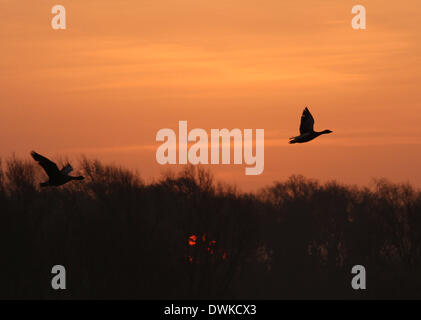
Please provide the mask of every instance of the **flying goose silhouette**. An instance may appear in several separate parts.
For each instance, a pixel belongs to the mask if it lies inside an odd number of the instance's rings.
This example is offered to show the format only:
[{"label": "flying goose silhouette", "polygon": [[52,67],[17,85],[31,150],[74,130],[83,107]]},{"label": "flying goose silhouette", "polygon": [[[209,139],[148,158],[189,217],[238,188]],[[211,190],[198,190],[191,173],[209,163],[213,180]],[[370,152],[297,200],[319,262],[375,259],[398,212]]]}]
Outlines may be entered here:
[{"label": "flying goose silhouette", "polygon": [[314,119],[307,107],[306,107],[303,112],[301,117],[300,130],[300,134],[299,136],[291,137],[289,142],[290,144],[299,143],[303,143],[308,142],[323,134],[333,133],[332,132],[331,130],[325,130],[320,132],[314,131]]},{"label": "flying goose silhouette", "polygon": [[82,176],[69,176],[69,173],[73,170],[72,166],[68,163],[60,170],[58,168],[56,164],[50,160],[32,150],[31,155],[36,162],[42,167],[47,174],[49,178],[49,180],[40,184],[41,187],[54,186],[59,186],[73,180],[82,180],[85,178]]}]

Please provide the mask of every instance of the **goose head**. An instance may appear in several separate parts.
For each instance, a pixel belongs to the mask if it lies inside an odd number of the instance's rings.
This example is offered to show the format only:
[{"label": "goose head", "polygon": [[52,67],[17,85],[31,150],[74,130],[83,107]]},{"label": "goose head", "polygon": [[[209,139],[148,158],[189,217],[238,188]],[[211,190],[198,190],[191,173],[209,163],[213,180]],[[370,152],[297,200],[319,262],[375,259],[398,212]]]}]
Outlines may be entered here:
[{"label": "goose head", "polygon": [[67,176],[70,181],[73,180],[84,180],[84,177],[82,176]]}]

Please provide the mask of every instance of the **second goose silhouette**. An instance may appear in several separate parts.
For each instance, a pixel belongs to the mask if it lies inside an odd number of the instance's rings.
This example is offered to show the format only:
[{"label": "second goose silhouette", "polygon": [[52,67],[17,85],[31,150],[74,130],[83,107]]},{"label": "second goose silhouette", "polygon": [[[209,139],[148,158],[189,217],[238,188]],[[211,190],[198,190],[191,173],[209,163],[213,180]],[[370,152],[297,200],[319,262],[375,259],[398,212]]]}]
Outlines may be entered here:
[{"label": "second goose silhouette", "polygon": [[306,107],[303,112],[301,117],[300,130],[300,134],[299,136],[291,137],[289,142],[290,144],[299,143],[303,143],[308,142],[323,134],[333,133],[332,132],[331,130],[325,130],[320,132],[314,131],[314,119],[307,107]]},{"label": "second goose silhouette", "polygon": [[82,180],[85,178],[82,176],[70,176],[68,175],[73,169],[69,163],[60,170],[58,168],[56,164],[50,160],[32,150],[31,155],[38,163],[44,170],[48,174],[49,180],[40,184],[41,187],[54,186],[59,186],[73,180]]}]

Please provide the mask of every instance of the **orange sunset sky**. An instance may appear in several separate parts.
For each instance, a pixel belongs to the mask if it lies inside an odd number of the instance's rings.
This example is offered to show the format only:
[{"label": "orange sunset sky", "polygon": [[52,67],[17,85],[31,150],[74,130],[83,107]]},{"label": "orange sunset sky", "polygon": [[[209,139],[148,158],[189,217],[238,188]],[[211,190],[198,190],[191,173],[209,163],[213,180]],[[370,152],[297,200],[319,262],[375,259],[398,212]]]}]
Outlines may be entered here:
[{"label": "orange sunset sky", "polygon": [[[13,154],[30,159],[29,152],[35,150],[53,159],[63,155],[74,161],[83,155],[138,170],[148,182],[172,167],[159,165],[154,156],[159,143],[155,141],[157,130],[172,127],[177,133],[179,120],[187,120],[189,129],[202,128],[209,132],[211,128],[265,129],[265,169],[261,176],[244,175],[245,165],[225,165],[209,166],[218,180],[236,184],[246,192],[296,173],[323,181],[334,179],[349,184],[368,184],[372,178],[384,177],[395,182],[410,182],[421,188],[421,46],[421,2],[417,0],[386,1],[328,0],[213,0],[0,0],[0,156],[4,159]],[[298,134],[299,118],[304,107],[308,105],[315,118],[315,130],[331,129],[333,133],[304,144],[288,145],[288,137]],[[351,29],[352,6],[363,4],[367,10],[367,30],[359,31]],[[67,30],[51,29],[52,7],[59,3],[66,8]]]}]

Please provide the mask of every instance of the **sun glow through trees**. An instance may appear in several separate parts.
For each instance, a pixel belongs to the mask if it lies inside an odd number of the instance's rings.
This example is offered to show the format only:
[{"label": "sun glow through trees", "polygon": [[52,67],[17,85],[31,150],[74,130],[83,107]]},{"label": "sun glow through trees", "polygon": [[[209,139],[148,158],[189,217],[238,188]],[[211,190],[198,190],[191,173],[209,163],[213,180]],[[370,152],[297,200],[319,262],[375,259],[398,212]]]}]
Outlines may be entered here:
[{"label": "sun glow through trees", "polygon": [[199,263],[200,257],[203,257],[203,251],[207,252],[207,255],[213,256],[218,260],[227,260],[227,253],[221,248],[217,248],[217,244],[216,240],[207,240],[206,232],[199,237],[197,235],[193,234],[188,237],[188,250],[189,254],[187,255],[187,259],[189,263]]}]

